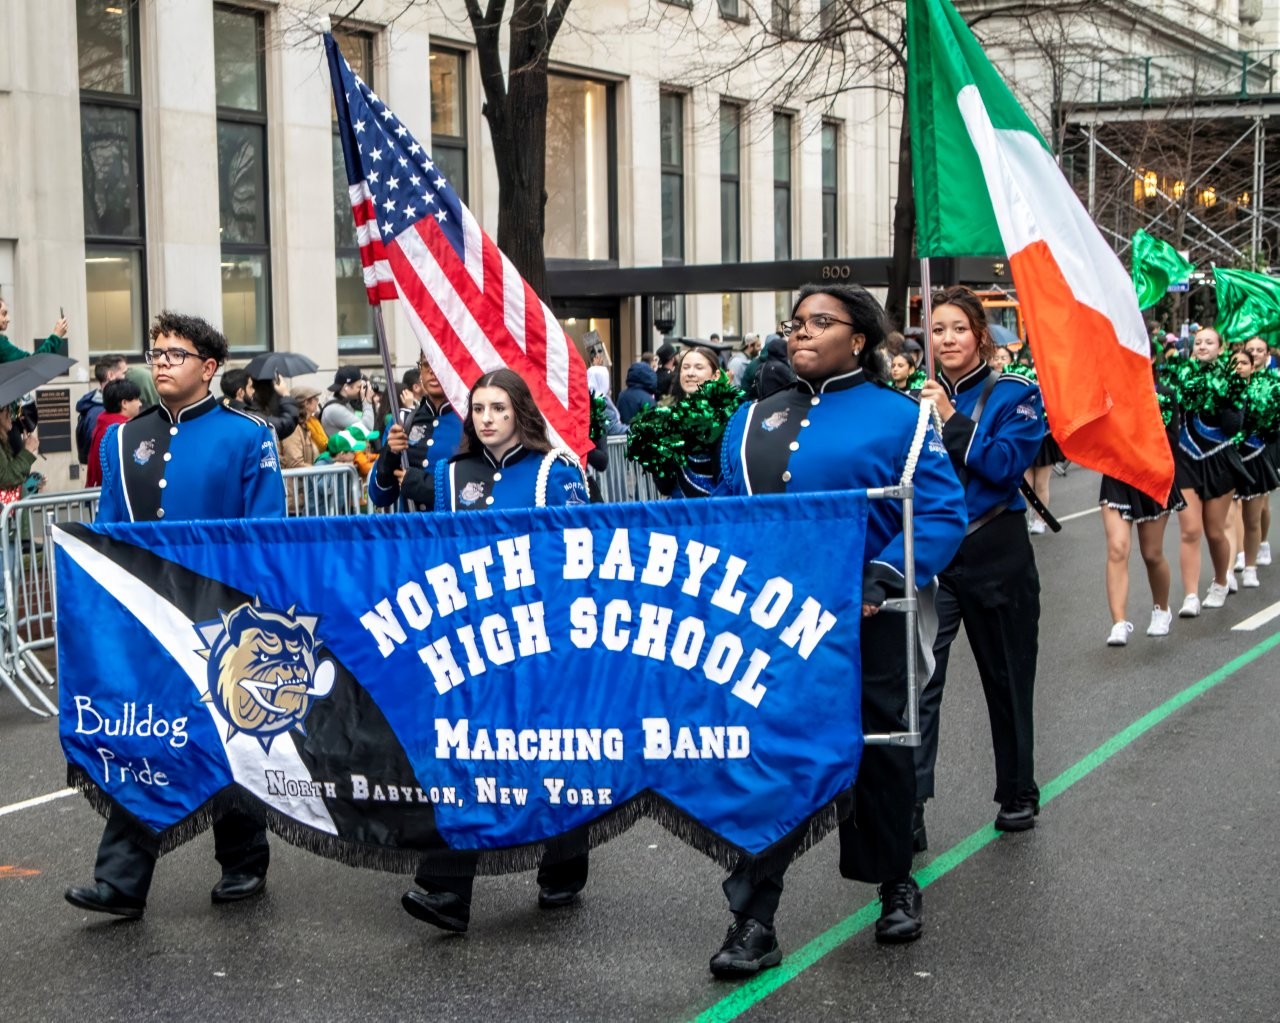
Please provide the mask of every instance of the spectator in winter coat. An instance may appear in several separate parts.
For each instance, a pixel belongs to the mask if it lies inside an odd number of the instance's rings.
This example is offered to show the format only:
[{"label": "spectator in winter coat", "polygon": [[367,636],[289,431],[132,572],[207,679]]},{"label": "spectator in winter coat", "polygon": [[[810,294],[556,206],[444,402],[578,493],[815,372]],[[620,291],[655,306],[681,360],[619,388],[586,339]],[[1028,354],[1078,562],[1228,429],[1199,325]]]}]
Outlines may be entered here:
[{"label": "spectator in winter coat", "polygon": [[763,399],[794,384],[797,378],[788,360],[786,340],[779,335],[772,335],[765,348],[765,357],[756,376],[756,390],[758,398]]},{"label": "spectator in winter coat", "polygon": [[254,379],[250,396],[249,411],[267,421],[275,431],[278,443],[294,433],[299,422],[299,411],[286,382],[277,374],[274,378]]},{"label": "spectator in winter coat", "polygon": [[[333,399],[322,405],[321,424],[330,437],[353,425],[360,425],[364,431],[371,433],[375,430],[376,419],[373,403],[373,391],[368,381],[364,379],[360,369],[354,366],[342,366],[336,371],[334,381],[329,390],[333,395]],[[353,408],[358,401],[361,411],[358,415]]]},{"label": "spectator in winter coat", "polygon": [[629,423],[632,417],[642,408],[655,403],[655,393],[657,385],[657,377],[653,369],[642,362],[637,362],[628,369],[626,380],[626,386],[620,394],[617,403],[617,408],[623,423]]},{"label": "spectator in winter coat", "polygon": [[87,489],[101,486],[102,478],[100,448],[110,426],[130,421],[141,411],[141,389],[133,382],[124,377],[107,383],[103,389],[103,412],[96,418],[95,431],[91,440],[85,480]]},{"label": "spectator in winter coat", "polygon": [[658,348],[656,355],[658,363],[654,393],[660,396],[664,396],[670,393],[671,383],[674,373],[676,349],[673,345],[665,343]]}]

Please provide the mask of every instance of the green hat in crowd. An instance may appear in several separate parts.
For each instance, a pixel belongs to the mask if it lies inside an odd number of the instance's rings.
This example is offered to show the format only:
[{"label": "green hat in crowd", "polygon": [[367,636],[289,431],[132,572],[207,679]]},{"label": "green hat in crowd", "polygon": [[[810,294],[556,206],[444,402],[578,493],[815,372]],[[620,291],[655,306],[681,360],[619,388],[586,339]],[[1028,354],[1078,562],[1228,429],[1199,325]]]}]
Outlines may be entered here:
[{"label": "green hat in crowd", "polygon": [[369,443],[379,437],[379,433],[375,431],[366,431],[359,424],[354,424],[330,436],[328,444],[328,450],[330,454],[337,454],[345,452],[361,452],[367,449]]}]

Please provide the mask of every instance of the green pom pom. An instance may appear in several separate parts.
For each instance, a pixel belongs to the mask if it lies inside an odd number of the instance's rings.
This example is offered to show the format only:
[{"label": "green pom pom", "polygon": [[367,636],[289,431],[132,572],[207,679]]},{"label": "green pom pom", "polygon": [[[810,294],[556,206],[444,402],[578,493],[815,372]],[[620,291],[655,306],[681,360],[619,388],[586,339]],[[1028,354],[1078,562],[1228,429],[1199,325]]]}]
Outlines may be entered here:
[{"label": "green pom pom", "polygon": [[1186,412],[1197,415],[1214,415],[1233,407],[1240,407],[1243,401],[1246,381],[1232,371],[1225,360],[1207,363],[1197,359],[1188,359],[1168,364],[1161,369],[1161,381],[1174,393],[1178,405]]},{"label": "green pom pom", "polygon": [[598,440],[606,435],[608,427],[605,398],[601,395],[595,395],[591,399],[589,430],[589,437],[594,441]]},{"label": "green pom pom", "polygon": [[1280,376],[1265,370],[1256,372],[1249,378],[1245,391],[1244,420],[1244,435],[1270,441],[1280,434]]},{"label": "green pom pom", "polygon": [[686,464],[691,454],[712,448],[719,442],[732,415],[746,400],[745,394],[730,382],[726,374],[722,373],[705,382],[693,395],[686,395],[669,405],[653,405],[642,410],[630,421],[626,457],[657,475],[670,475]]},{"label": "green pom pom", "polygon": [[1034,367],[1018,363],[1012,363],[1004,367],[1003,372],[1005,374],[1019,376],[1029,380],[1034,383],[1038,383],[1038,377]]},{"label": "green pom pom", "polygon": [[923,388],[928,378],[923,369],[917,369],[908,378],[904,389],[908,391],[917,391]]}]

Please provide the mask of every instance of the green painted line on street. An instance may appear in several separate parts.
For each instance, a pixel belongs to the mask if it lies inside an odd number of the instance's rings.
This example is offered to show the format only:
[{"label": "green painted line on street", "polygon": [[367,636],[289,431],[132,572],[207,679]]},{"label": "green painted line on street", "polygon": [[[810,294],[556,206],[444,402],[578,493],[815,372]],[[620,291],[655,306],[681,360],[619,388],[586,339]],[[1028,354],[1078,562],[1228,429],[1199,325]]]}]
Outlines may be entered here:
[{"label": "green painted line on street", "polygon": [[[743,984],[696,1016],[692,1023],[726,1023],[737,1018],[802,973],[845,942],[874,923],[879,915],[879,900],[865,905],[786,957],[780,966],[760,974]],[[1181,691],[1112,737],[1043,786],[1041,790],[1041,805],[1046,804],[1076,784],[1143,735],[1185,706],[1280,644],[1278,632]],[[918,884],[924,889],[957,867],[998,838],[1000,833],[989,823],[962,840],[915,873]]]}]

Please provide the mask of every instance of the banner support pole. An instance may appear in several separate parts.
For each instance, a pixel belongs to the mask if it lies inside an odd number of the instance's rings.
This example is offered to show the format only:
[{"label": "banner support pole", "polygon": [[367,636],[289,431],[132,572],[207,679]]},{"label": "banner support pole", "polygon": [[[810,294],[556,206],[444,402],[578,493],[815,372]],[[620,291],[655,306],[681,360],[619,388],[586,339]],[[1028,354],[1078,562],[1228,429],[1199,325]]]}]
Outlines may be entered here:
[{"label": "banner support pole", "polygon": [[935,379],[935,371],[934,358],[931,339],[931,300],[932,292],[930,262],[928,257],[920,257],[921,328],[924,334],[923,345],[925,361],[926,375],[928,379]]}]

